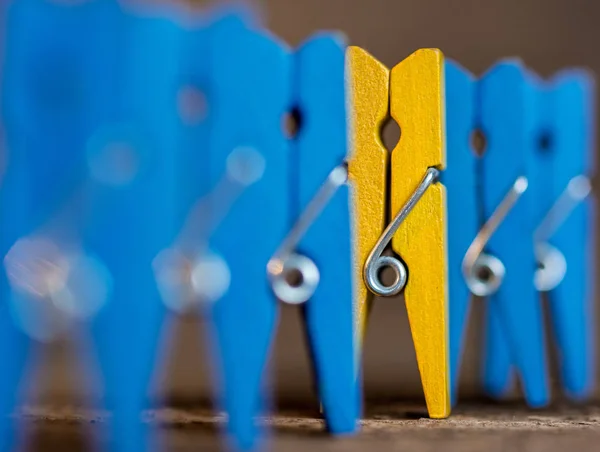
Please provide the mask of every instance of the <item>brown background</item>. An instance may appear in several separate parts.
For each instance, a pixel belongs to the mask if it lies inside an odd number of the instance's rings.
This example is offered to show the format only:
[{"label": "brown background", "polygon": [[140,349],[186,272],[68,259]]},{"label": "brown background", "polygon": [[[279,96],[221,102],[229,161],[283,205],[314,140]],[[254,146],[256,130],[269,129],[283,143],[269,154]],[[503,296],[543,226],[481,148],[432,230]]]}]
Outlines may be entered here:
[{"label": "brown background", "polygon": [[[317,29],[339,29],[346,33],[350,43],[365,48],[387,65],[392,66],[420,47],[438,47],[478,75],[501,57],[520,56],[526,64],[545,77],[568,65],[586,66],[600,72],[600,2],[591,0],[355,0],[266,0],[265,5],[268,26],[295,46]],[[401,299],[382,299],[375,302],[366,340],[364,373],[366,397],[370,399],[409,399],[422,397],[417,369],[404,306]],[[186,318],[170,321],[178,332],[165,342],[166,365],[157,372],[152,391],[154,396],[165,395],[179,401],[192,401],[205,398],[208,393],[209,377],[203,345],[201,319]],[[275,385],[279,398],[297,404],[315,404],[299,315],[294,309],[284,307],[274,354]],[[39,357],[32,366],[37,370],[27,386],[28,399],[38,401],[75,400],[83,393],[99,393],[99,386],[81,387],[78,373],[72,362],[68,342],[49,347],[41,346]],[[467,357],[461,382],[462,394],[466,397],[478,395],[479,344],[482,307],[480,301],[475,308],[467,342]]]}]

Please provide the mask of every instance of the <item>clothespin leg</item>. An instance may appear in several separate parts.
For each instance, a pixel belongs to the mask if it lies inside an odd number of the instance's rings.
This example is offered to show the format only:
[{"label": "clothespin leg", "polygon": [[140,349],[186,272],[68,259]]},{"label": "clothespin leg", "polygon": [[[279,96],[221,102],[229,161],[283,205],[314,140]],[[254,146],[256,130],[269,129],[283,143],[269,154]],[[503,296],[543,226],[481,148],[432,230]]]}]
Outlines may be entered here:
[{"label": "clothespin leg", "polygon": [[[301,250],[312,250],[308,254],[315,257],[315,263],[321,270],[320,284],[313,296],[305,305],[305,320],[318,382],[319,394],[322,401],[328,429],[335,434],[345,434],[355,432],[360,411],[355,347],[353,328],[352,286],[350,265],[351,259],[349,233],[348,195],[346,187],[342,187],[325,211],[321,213],[320,223],[310,232],[316,236],[313,241],[310,236],[304,241]],[[335,263],[332,267],[331,254],[336,256]]]},{"label": "clothespin leg", "polygon": [[513,381],[513,375],[512,362],[509,344],[507,341],[507,332],[503,330],[503,325],[501,321],[501,315],[497,306],[492,302],[487,302],[485,308],[484,350],[483,371],[483,386],[486,393],[495,398],[500,398],[506,394],[511,388]]},{"label": "clothespin leg", "polygon": [[[552,244],[561,250],[567,263],[567,270],[561,283],[548,295],[553,329],[556,338],[562,383],[568,396],[577,400],[588,397],[594,386],[594,371],[595,367],[593,330],[594,326],[594,307],[591,301],[593,292],[594,270],[593,256],[594,242],[588,226],[592,224],[593,210],[592,200],[588,199],[580,204],[572,213],[552,239]],[[580,238],[586,243],[579,243]]]}]

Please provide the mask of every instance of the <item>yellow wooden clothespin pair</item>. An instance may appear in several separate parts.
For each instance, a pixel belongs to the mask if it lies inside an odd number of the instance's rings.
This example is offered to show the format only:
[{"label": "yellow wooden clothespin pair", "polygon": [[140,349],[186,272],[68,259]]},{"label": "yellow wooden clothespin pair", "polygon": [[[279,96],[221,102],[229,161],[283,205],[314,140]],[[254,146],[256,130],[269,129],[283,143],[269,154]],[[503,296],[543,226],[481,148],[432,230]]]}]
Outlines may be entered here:
[{"label": "yellow wooden clothespin pair", "polygon": [[[446,418],[450,413],[448,330],[447,262],[446,247],[446,205],[445,188],[437,180],[445,165],[444,57],[437,49],[420,49],[390,70],[361,48],[349,47],[347,51],[347,75],[351,154],[349,165],[354,223],[356,299],[357,340],[361,342],[365,330],[368,307],[375,295],[392,296],[403,290],[417,359],[429,415],[433,418]],[[397,122],[401,130],[401,138],[389,156],[380,136],[382,124],[390,117]],[[380,270],[387,265],[395,270],[396,280],[392,286],[386,286],[379,279]],[[393,249],[400,259],[380,255],[390,240]],[[387,226],[387,202],[392,219]],[[391,165],[390,178],[388,182],[388,165]]]}]

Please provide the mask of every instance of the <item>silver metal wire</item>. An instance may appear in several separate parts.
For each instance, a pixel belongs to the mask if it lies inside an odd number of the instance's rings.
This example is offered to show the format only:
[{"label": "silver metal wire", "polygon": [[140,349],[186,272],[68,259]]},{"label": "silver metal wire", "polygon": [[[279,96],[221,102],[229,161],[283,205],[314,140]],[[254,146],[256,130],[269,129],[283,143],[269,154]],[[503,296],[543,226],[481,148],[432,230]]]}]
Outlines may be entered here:
[{"label": "silver metal wire", "polygon": [[488,296],[496,292],[500,286],[505,274],[505,269],[503,263],[495,257],[483,252],[486,245],[511,210],[528,187],[528,180],[522,176],[517,179],[496,209],[481,229],[466,252],[462,265],[463,273],[468,287],[473,294],[482,297]]},{"label": "silver metal wire", "polygon": [[319,283],[320,277],[318,267],[310,258],[298,254],[294,252],[299,243],[311,225],[326,206],[339,188],[348,181],[348,170],[346,165],[340,165],[331,172],[317,193],[304,210],[295,224],[267,265],[267,272],[274,294],[283,302],[289,304],[301,304],[307,301],[314,293]]},{"label": "silver metal wire", "polygon": [[[387,256],[382,256],[385,249],[402,223],[423,196],[429,187],[437,181],[440,173],[437,168],[428,168],[423,178],[418,186],[406,203],[402,207],[393,220],[386,228],[369,255],[366,261],[364,269],[364,279],[366,284],[370,291],[379,296],[392,296],[397,294],[402,291],[407,281],[407,271],[404,264],[398,258]],[[391,268],[395,274],[395,281],[390,285],[385,285],[380,278],[381,270],[387,267]]]},{"label": "silver metal wire", "polygon": [[546,215],[536,230],[534,236],[536,258],[539,266],[535,274],[534,282],[537,290],[543,292],[550,291],[557,287],[564,278],[567,270],[567,262],[561,251],[546,242],[569,216],[578,204],[588,197],[591,191],[591,183],[588,177],[580,175],[571,179],[566,187]]},{"label": "silver metal wire", "polygon": [[558,228],[569,216],[577,205],[585,199],[591,193],[591,183],[588,177],[580,175],[571,179],[565,189],[548,212],[536,230],[534,236],[536,242],[543,242],[548,240]]},{"label": "silver metal wire", "polygon": [[210,236],[226,217],[236,202],[249,188],[262,179],[266,166],[264,158],[258,150],[250,146],[241,146],[232,150],[227,159],[224,173],[213,189],[193,206],[179,235],[170,248],[162,250],[153,261],[154,272],[163,301],[174,312],[183,312],[199,302],[206,304],[214,303],[229,290],[231,276],[227,262],[219,255],[208,250],[208,241]]}]

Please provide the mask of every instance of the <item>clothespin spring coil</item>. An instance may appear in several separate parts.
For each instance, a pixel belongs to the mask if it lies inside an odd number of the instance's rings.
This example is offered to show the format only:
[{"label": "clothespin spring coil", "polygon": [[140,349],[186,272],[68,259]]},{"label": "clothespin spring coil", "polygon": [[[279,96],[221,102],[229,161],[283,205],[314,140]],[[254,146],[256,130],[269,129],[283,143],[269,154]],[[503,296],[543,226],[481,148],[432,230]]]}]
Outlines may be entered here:
[{"label": "clothespin spring coil", "polygon": [[[385,230],[377,242],[366,261],[364,269],[364,278],[368,288],[376,295],[389,297],[397,294],[401,292],[406,284],[408,275],[405,265],[398,258],[387,256],[382,256],[383,252],[400,226],[431,185],[437,181],[440,173],[438,169],[432,167],[427,170],[423,178],[418,186],[406,203],[400,210],[394,219]],[[395,280],[392,284],[387,286],[380,281],[380,269],[388,267],[394,270],[396,276]]]}]

